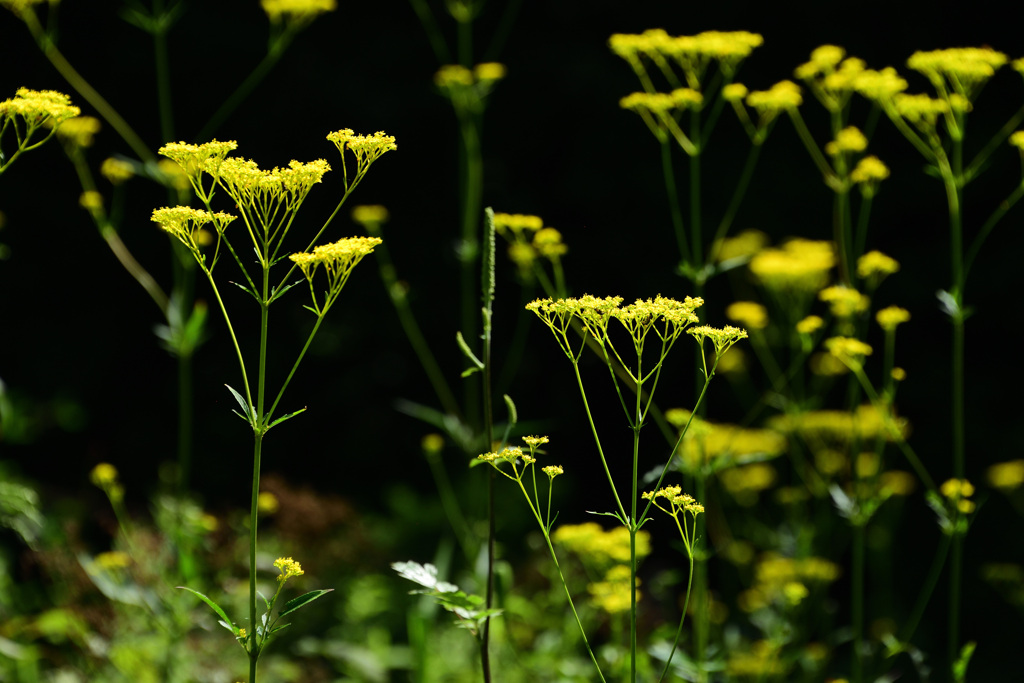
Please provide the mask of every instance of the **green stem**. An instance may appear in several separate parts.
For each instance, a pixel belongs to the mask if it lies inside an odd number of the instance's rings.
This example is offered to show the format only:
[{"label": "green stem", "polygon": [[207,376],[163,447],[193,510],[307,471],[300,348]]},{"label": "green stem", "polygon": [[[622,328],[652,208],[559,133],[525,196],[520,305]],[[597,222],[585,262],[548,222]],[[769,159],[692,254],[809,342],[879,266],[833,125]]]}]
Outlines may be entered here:
[{"label": "green stem", "polygon": [[197,142],[208,141],[225,121],[250,94],[282,57],[295,34],[295,30],[287,25],[283,32],[270,42],[267,53],[259,63],[240,85],[236,89],[221,105],[202,128],[196,138]]},{"label": "green stem", "polygon": [[175,140],[170,78],[170,71],[167,47],[167,31],[169,24],[164,18],[165,14],[164,0],[153,0],[153,15],[158,18],[156,29],[153,33],[155,65],[157,81],[157,90],[160,118],[160,126],[162,139],[167,142]]},{"label": "green stem", "polygon": [[754,144],[750,149],[739,179],[728,206],[716,230],[712,244],[712,251],[709,255],[709,262],[717,261],[717,252],[722,240],[730,229],[750,183],[760,155],[762,144]]},{"label": "green stem", "polygon": [[677,188],[671,155],[672,148],[667,138],[661,141],[661,155],[663,175],[667,194],[672,222],[681,258],[684,263],[690,264],[690,253],[685,233],[683,220],[679,202]]},{"label": "green stem", "polygon": [[[482,399],[486,447],[490,447],[494,440],[492,389],[492,321],[495,286],[495,232],[493,211],[489,206],[485,212],[485,248],[481,264],[481,291],[483,302],[482,314],[483,342]],[[489,470],[488,483],[488,525],[486,609],[491,610],[493,603],[494,581],[495,531],[494,469]],[[491,679],[489,648],[491,620],[489,615],[484,622],[481,645],[481,657],[484,682],[489,683]]]},{"label": "green stem", "polygon": [[865,530],[863,524],[855,523],[853,527],[852,570],[852,601],[851,605],[853,633],[853,651],[851,661],[852,683],[863,683],[863,663],[862,659],[863,643],[864,612]]},{"label": "green stem", "polygon": [[27,11],[21,14],[30,32],[44,55],[65,79],[118,133],[140,159],[147,162],[156,162],[155,156],[137,134],[117,112],[72,66],[57,48],[39,23],[34,11]]},{"label": "green stem", "polygon": [[[705,663],[709,623],[707,591],[708,578],[705,558],[702,553],[697,559],[695,567],[696,581],[695,594],[697,601],[697,607],[695,617],[695,643],[694,658],[697,669],[697,680],[702,683],[708,680]],[[706,493],[706,477],[702,467],[695,477],[696,491],[696,500],[704,501]],[[704,535],[701,521],[702,515],[695,519],[694,540]]]},{"label": "green stem", "polygon": [[612,477],[609,470],[607,462],[586,396],[579,370],[578,363],[574,361],[573,366],[578,385],[591,429],[603,468],[615,499],[617,509],[623,520],[627,519],[626,511],[619,497]]},{"label": "green stem", "polygon": [[663,681],[669,669],[674,654],[678,648],[678,644],[682,633],[685,617],[687,613],[693,579],[694,567],[693,553],[689,553],[689,575],[686,594],[682,611],[682,614],[673,643],[673,645],[661,674],[658,679],[659,683]]},{"label": "green stem", "polygon": [[259,656],[259,641],[257,637],[256,551],[257,547],[258,498],[259,494],[262,437],[262,433],[256,432],[255,437],[251,499],[249,559],[249,625],[250,629],[249,638],[249,683],[257,683],[257,664]]},{"label": "green stem", "polygon": [[1024,182],[1022,182],[1008,197],[999,204],[983,225],[969,247],[964,260],[964,278],[966,278],[981,247],[995,226],[1002,218],[1024,195]]},{"label": "green stem", "polygon": [[900,637],[900,643],[908,643],[913,636],[928,604],[941,574],[952,540],[952,536],[945,535],[942,543],[937,550],[931,567],[922,587],[911,616],[906,622]]}]

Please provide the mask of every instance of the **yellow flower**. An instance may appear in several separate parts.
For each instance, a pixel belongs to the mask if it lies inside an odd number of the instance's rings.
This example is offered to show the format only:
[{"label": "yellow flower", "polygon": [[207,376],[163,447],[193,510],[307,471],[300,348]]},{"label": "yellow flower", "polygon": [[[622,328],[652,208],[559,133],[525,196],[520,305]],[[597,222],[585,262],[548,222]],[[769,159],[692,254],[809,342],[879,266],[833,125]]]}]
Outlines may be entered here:
[{"label": "yellow flower", "polygon": [[60,126],[57,132],[60,137],[71,145],[83,148],[92,147],[94,136],[98,133],[101,128],[101,122],[97,119],[93,117],[83,116],[79,116],[66,121]]},{"label": "yellow flower", "polygon": [[854,84],[854,89],[869,100],[880,102],[885,102],[902,92],[908,87],[908,83],[891,67],[886,67],[880,71],[864,70],[858,75]]},{"label": "yellow flower", "polygon": [[308,21],[323,13],[336,10],[336,0],[261,0],[261,5],[270,20],[275,23],[285,20],[296,21]]},{"label": "yellow flower", "polygon": [[725,312],[726,317],[733,321],[744,325],[748,328],[756,330],[764,329],[768,324],[768,318],[767,311],[764,306],[755,302],[743,301],[731,303],[727,308]]},{"label": "yellow flower", "polygon": [[724,100],[731,102],[738,102],[744,100],[747,96],[749,92],[748,87],[740,83],[732,83],[723,87],[721,93]]},{"label": "yellow flower", "polygon": [[906,496],[913,492],[916,487],[916,480],[911,473],[903,471],[893,470],[884,472],[879,475],[879,484],[880,492],[884,495]]},{"label": "yellow flower", "polygon": [[[356,157],[357,166],[356,174],[352,182],[356,182],[368,169],[372,163],[388,152],[397,150],[395,136],[386,135],[382,130],[370,135],[356,135],[352,129],[341,129],[327,134],[327,139],[335,145],[341,155],[344,163],[346,149]],[[346,181],[346,188],[350,187],[348,180],[347,169],[343,163]]]},{"label": "yellow flower", "polygon": [[888,332],[894,331],[898,325],[908,321],[910,319],[910,315],[908,311],[902,308],[895,306],[892,306],[879,310],[876,315],[876,319],[881,327]]},{"label": "yellow flower", "polygon": [[891,372],[891,375],[894,380],[898,382],[904,381],[906,378],[906,372],[904,368],[900,367],[894,367]]},{"label": "yellow flower", "polygon": [[890,172],[887,166],[877,157],[872,155],[862,158],[854,169],[850,172],[850,180],[855,183],[863,185],[868,185],[879,182],[889,177]]},{"label": "yellow flower", "polygon": [[199,244],[197,240],[197,234],[204,225],[212,222],[218,233],[222,233],[228,224],[237,217],[221,212],[212,212],[181,206],[154,209],[152,216],[152,221],[157,222],[162,229],[178,239],[198,256]]},{"label": "yellow flower", "polygon": [[557,230],[550,227],[546,227],[536,232],[534,236],[532,246],[540,255],[553,261],[567,253],[568,248],[562,241],[561,233]]},{"label": "yellow flower", "polygon": [[523,436],[522,439],[532,450],[542,445],[549,443],[549,438],[546,436]]},{"label": "yellow flower", "polygon": [[800,93],[800,87],[791,81],[785,80],[774,85],[767,91],[753,91],[747,97],[747,104],[764,116],[774,116],[784,111],[798,108],[802,103],[802,97]]},{"label": "yellow flower", "polygon": [[851,288],[843,286],[833,286],[819,291],[819,299],[830,304],[830,310],[833,315],[839,318],[847,318],[863,312],[869,307],[870,300],[867,296]]},{"label": "yellow flower", "polygon": [[776,479],[775,469],[766,463],[754,463],[746,466],[723,470],[719,475],[722,485],[736,500],[739,504],[748,507],[754,505],[757,501],[757,493],[773,486]]},{"label": "yellow flower", "polygon": [[342,239],[334,243],[318,246],[310,253],[302,252],[291,254],[288,258],[298,265],[310,283],[318,267],[322,265],[328,274],[333,289],[335,284],[343,284],[351,271],[362,258],[373,252],[374,247],[382,243],[381,238],[371,237],[351,237]]},{"label": "yellow flower", "polygon": [[103,206],[103,197],[98,191],[87,191],[82,193],[79,198],[79,205],[83,208],[89,211],[101,210]]},{"label": "yellow flower", "polygon": [[109,181],[115,185],[122,184],[134,176],[134,167],[131,163],[115,158],[108,158],[101,164],[100,173]]},{"label": "yellow flower", "polygon": [[258,493],[257,502],[257,507],[259,511],[267,515],[274,515],[280,508],[280,502],[276,495],[268,491],[262,491]]},{"label": "yellow flower", "polygon": [[467,68],[461,65],[443,65],[436,73],[434,79],[436,85],[443,89],[450,89],[454,87],[473,85],[474,81],[473,73]]},{"label": "yellow flower", "polygon": [[947,80],[954,91],[970,99],[977,93],[981,86],[993,76],[998,68],[1007,63],[1008,57],[1004,54],[988,48],[953,48],[949,49],[916,52],[907,60],[907,66],[925,75],[940,92],[945,91]]},{"label": "yellow flower", "polygon": [[424,453],[428,455],[434,455],[438,454],[443,450],[445,443],[444,437],[440,434],[436,433],[431,433],[425,435],[421,440],[421,448]]},{"label": "yellow flower", "polygon": [[504,64],[493,62],[477,64],[474,68],[473,72],[477,81],[495,81],[504,78],[507,70]]},{"label": "yellow flower", "polygon": [[867,139],[860,130],[853,126],[849,126],[839,131],[834,141],[830,142],[826,145],[825,150],[829,155],[836,156],[842,153],[861,152],[865,150],[867,146]]},{"label": "yellow flower", "polygon": [[295,561],[290,557],[285,558],[279,558],[274,561],[274,566],[279,569],[280,573],[277,578],[278,581],[283,582],[292,577],[303,575],[304,573],[299,562]]},{"label": "yellow flower", "polygon": [[542,468],[542,472],[548,475],[551,480],[555,477],[564,473],[563,466],[547,466]]},{"label": "yellow flower", "polygon": [[789,241],[781,248],[763,250],[752,258],[749,265],[750,271],[761,284],[769,289],[781,292],[808,293],[820,290],[828,282],[828,273],[836,262],[831,242],[795,239]]},{"label": "yellow flower", "polygon": [[389,213],[385,206],[377,205],[358,205],[353,208],[351,215],[353,221],[369,229],[374,230],[378,229],[380,225],[389,221]]},{"label": "yellow flower", "polygon": [[1019,459],[996,464],[989,467],[986,472],[989,483],[994,487],[1005,491],[1009,491],[1017,488],[1024,484],[1024,459]]},{"label": "yellow flower", "polygon": [[961,479],[951,478],[943,483],[940,488],[942,495],[954,502],[970,497],[974,494],[975,490],[974,486],[966,479]]},{"label": "yellow flower", "polygon": [[829,339],[825,340],[825,345],[829,352],[836,357],[841,360],[858,364],[864,356],[871,355],[872,351],[871,346],[857,339],[845,337],[834,337]]},{"label": "yellow flower", "polygon": [[131,558],[127,553],[120,551],[108,551],[96,555],[94,559],[95,566],[101,570],[114,571],[127,568],[131,565]]},{"label": "yellow flower", "polygon": [[823,326],[824,322],[821,317],[814,315],[809,315],[796,324],[796,329],[799,334],[812,334]]},{"label": "yellow flower", "polygon": [[217,178],[222,163],[230,152],[234,151],[237,147],[237,141],[219,141],[215,139],[209,142],[197,145],[183,142],[165,144],[158,150],[159,154],[168,158],[178,165],[193,184],[198,183],[202,172],[206,172]]},{"label": "yellow flower", "polygon": [[899,271],[900,267],[899,262],[879,251],[873,250],[859,257],[857,263],[857,270],[858,276],[862,279],[867,279],[875,277],[881,278]]},{"label": "yellow flower", "polygon": [[115,467],[108,463],[99,463],[93,469],[90,474],[90,481],[97,487],[103,488],[117,482],[118,473]]},{"label": "yellow flower", "polygon": [[511,214],[498,212],[494,214],[494,223],[496,232],[504,235],[506,230],[510,230],[515,236],[524,231],[537,232],[543,227],[543,221],[539,216],[520,214]]},{"label": "yellow flower", "polygon": [[38,127],[48,122],[58,126],[63,122],[69,119],[80,115],[81,109],[70,104],[70,97],[60,92],[47,90],[37,91],[26,88],[18,88],[14,98],[0,102],[0,118],[11,119],[15,116],[19,116],[25,120],[26,124],[32,127]]}]

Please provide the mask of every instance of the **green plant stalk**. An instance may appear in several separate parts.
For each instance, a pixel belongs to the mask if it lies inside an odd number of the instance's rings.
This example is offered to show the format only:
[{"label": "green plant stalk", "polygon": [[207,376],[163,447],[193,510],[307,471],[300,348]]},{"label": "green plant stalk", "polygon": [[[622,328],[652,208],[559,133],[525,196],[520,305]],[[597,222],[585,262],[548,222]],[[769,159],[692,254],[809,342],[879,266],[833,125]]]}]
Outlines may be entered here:
[{"label": "green plant stalk", "polygon": [[853,537],[852,542],[852,591],[851,606],[853,630],[853,650],[851,660],[851,673],[852,683],[863,683],[863,662],[862,657],[863,647],[864,613],[864,584],[865,562],[865,526],[858,520],[852,526]]},{"label": "green plant stalk", "polygon": [[678,648],[678,644],[681,636],[690,597],[694,571],[694,566],[693,553],[689,552],[689,575],[686,594],[681,617],[669,656],[658,680],[659,683],[663,681],[669,669],[674,654]]},{"label": "green plant stalk", "polygon": [[247,77],[221,105],[202,128],[196,138],[197,142],[204,142],[210,139],[224,122],[251,93],[277,63],[281,58],[296,34],[296,30],[290,25],[286,25],[284,31],[271,39],[268,45],[268,52]]},{"label": "green plant stalk", "polygon": [[141,160],[155,163],[156,159],[148,147],[122,117],[118,113],[73,67],[53,43],[40,24],[33,10],[29,9],[21,14],[30,32],[43,54],[72,87],[95,109],[132,149]]},{"label": "green plant stalk", "polygon": [[701,212],[701,154],[703,150],[701,143],[701,124],[699,112],[694,112],[691,118],[691,128],[690,137],[699,147],[689,157],[690,174],[689,179],[690,219],[690,230],[692,243],[691,252],[695,261],[694,266],[698,272],[702,271],[705,263],[702,239]]},{"label": "green plant stalk", "polygon": [[[475,318],[477,309],[475,300],[476,262],[479,250],[479,242],[476,232],[482,205],[482,185],[483,163],[481,153],[478,122],[472,112],[464,112],[460,117],[460,130],[463,143],[462,152],[462,165],[464,169],[461,192],[462,233],[459,257],[461,268],[460,288],[462,293],[461,308],[461,328],[468,339],[474,337],[478,328]],[[478,416],[473,414],[479,389],[473,380],[465,382],[465,398],[466,416],[472,426]]]},{"label": "green plant stalk", "polygon": [[[494,440],[492,385],[492,321],[495,286],[495,232],[493,211],[489,206],[484,213],[485,248],[484,256],[481,260],[481,279],[483,346],[483,416],[486,444],[488,449]],[[493,605],[494,590],[495,518],[494,468],[488,471],[488,531],[487,554],[487,583],[485,609],[490,610]],[[490,614],[484,621],[481,643],[481,659],[484,682],[490,683],[491,675],[489,651],[490,631]]]},{"label": "green plant stalk", "polygon": [[683,220],[678,197],[677,188],[671,155],[671,147],[667,137],[661,141],[661,154],[662,168],[669,205],[671,218],[681,258],[684,264],[690,264],[690,255],[685,233]]},{"label": "green plant stalk", "polygon": [[[162,139],[166,141],[171,141],[175,139],[172,101],[170,79],[170,70],[167,47],[167,21],[159,21],[157,30],[153,32],[155,65],[157,81],[157,91],[160,116],[160,124]],[[164,0],[153,0],[153,15],[157,17],[163,17],[165,13]]]},{"label": "green plant stalk", "polygon": [[256,562],[259,483],[260,479],[261,452],[263,436],[257,431],[255,435],[251,500],[249,558],[249,625],[250,629],[248,653],[249,659],[249,683],[257,683],[257,666],[259,655],[259,647],[257,637],[257,621]]},{"label": "green plant stalk", "polygon": [[[695,613],[695,636],[694,658],[697,671],[697,680],[702,683],[708,680],[707,672],[705,668],[705,661],[708,638],[709,622],[707,591],[708,578],[707,573],[706,558],[702,555],[697,558],[694,568],[696,585],[694,593],[697,601],[697,607]],[[695,476],[696,499],[704,502],[706,494],[706,476],[702,467]],[[694,522],[694,538],[705,535],[705,526],[699,517]]]},{"label": "green plant stalk", "polygon": [[722,239],[726,236],[734,220],[748,188],[759,159],[763,143],[758,142],[752,145],[727,209],[716,230],[708,259],[709,263],[717,260],[717,251]]},{"label": "green plant stalk", "polygon": [[631,592],[630,613],[630,683],[635,683],[636,677],[637,625],[636,577],[637,565],[636,550],[637,516],[639,441],[640,433],[643,423],[642,398],[643,394],[643,375],[640,354],[638,353],[635,417],[633,424],[633,448],[631,494],[631,515],[629,519],[630,551],[630,588]]}]

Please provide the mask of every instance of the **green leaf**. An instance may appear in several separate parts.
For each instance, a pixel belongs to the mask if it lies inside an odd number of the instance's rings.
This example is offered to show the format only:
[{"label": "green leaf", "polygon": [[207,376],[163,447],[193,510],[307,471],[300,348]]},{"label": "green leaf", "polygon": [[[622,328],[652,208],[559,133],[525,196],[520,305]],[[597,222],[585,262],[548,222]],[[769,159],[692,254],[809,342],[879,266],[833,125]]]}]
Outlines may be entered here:
[{"label": "green leaf", "polygon": [[244,417],[250,424],[254,423],[253,415],[255,411],[237,391],[228,385],[225,385],[233,395],[244,411]]},{"label": "green leaf", "polygon": [[968,666],[977,644],[973,641],[965,644],[961,650],[958,658],[953,665],[953,675],[955,683],[964,683],[966,676]]},{"label": "green leaf", "polygon": [[291,413],[285,415],[275,420],[267,426],[268,430],[276,425],[297,415],[307,410],[307,408],[305,407],[301,409]]},{"label": "green leaf", "polygon": [[517,409],[512,399],[508,394],[504,394],[503,397],[507,407],[509,415],[509,428],[511,429],[518,421]]},{"label": "green leaf", "polygon": [[291,623],[287,623],[276,627],[271,630],[268,635],[272,635],[287,628],[291,626]]},{"label": "green leaf", "polygon": [[247,284],[243,284],[232,281],[228,282],[238,287],[252,296],[258,301],[260,301],[260,299],[256,292],[249,286]]},{"label": "green leaf", "polygon": [[278,618],[294,612],[326,594],[333,591],[333,589],[318,589],[304,594],[287,602],[284,606],[283,610],[279,613]]},{"label": "green leaf", "polygon": [[205,595],[193,589],[183,586],[178,586],[177,588],[191,592],[212,608],[217,615],[220,616],[223,621],[230,625],[231,630],[237,634],[238,629],[220,606]]},{"label": "green leaf", "polygon": [[263,591],[257,590],[257,594],[264,602],[268,611],[269,611],[271,607],[271,603],[270,602],[262,592]]},{"label": "green leaf", "polygon": [[464,371],[463,376],[467,376],[479,370],[483,370],[485,366],[469,347],[460,330],[456,334],[457,343],[464,356],[472,362],[475,367]]},{"label": "green leaf", "polygon": [[586,513],[601,516],[606,516],[613,517],[617,519],[625,526],[629,526],[627,523],[618,512],[603,512],[589,511],[589,509]]},{"label": "green leaf", "polygon": [[454,593],[459,590],[457,586],[443,581],[439,581],[437,577],[437,568],[432,564],[428,563],[424,565],[414,561],[394,562],[390,566],[403,577],[426,588],[444,593]]},{"label": "green leaf", "polygon": [[267,304],[271,303],[281,297],[282,295],[293,287],[305,281],[303,280],[297,280],[296,282],[283,286],[273,292]]}]

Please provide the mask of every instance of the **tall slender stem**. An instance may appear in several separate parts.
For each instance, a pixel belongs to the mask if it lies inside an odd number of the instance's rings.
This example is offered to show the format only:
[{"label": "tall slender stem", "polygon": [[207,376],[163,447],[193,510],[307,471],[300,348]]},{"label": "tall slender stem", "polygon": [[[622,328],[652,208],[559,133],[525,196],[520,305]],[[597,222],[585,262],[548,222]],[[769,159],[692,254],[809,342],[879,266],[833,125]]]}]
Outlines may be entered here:
[{"label": "tall slender stem", "polygon": [[259,492],[262,440],[262,435],[258,431],[255,435],[251,498],[249,562],[249,683],[257,683],[257,665],[259,652],[257,634],[257,611],[256,570],[258,498]]},{"label": "tall slender stem", "polygon": [[852,683],[861,683],[863,679],[863,664],[862,660],[863,642],[864,613],[865,529],[863,524],[855,523],[852,529],[853,533],[852,556],[852,602],[851,606],[853,630],[853,650],[851,662]]}]

